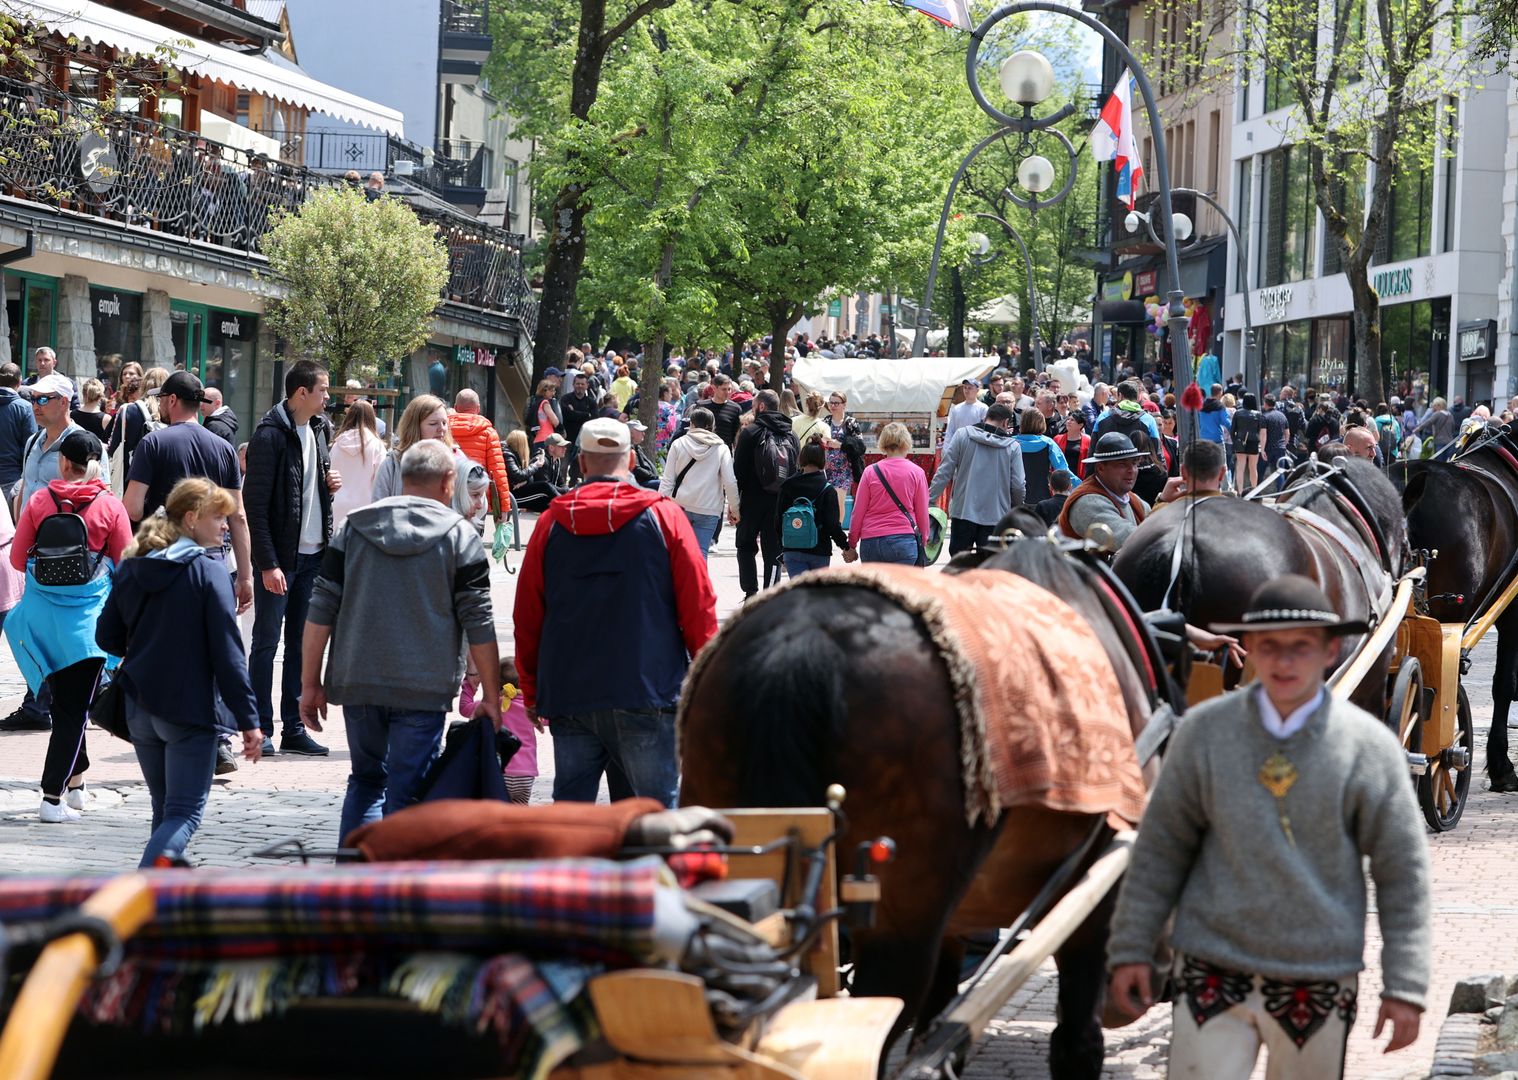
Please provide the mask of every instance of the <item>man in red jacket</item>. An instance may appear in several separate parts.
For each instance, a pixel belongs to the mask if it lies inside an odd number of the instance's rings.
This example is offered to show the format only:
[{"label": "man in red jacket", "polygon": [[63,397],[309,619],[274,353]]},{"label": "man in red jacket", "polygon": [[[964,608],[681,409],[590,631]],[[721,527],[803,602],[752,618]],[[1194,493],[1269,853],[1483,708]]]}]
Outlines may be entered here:
[{"label": "man in red jacket", "polygon": [[510,488],[499,434],[489,419],[482,415],[479,396],[474,390],[465,388],[456,395],[454,411],[448,415],[449,429],[455,444],[468,458],[484,468],[496,493],[496,520],[500,520],[510,507],[509,494]]},{"label": "man in red jacket", "polygon": [[[598,417],[583,424],[578,439],[582,485],[552,500],[536,525],[519,575],[514,617],[517,666],[528,717],[551,726],[555,759],[554,801],[595,801],[602,771],[624,775],[634,795],[651,797],[673,807],[678,783],[674,719],[680,688],[691,658],[716,633],[715,596],[701,550],[686,516],[677,503],[636,485],[631,478],[631,441],[626,423]],[[607,646],[587,668],[584,639],[588,627]]]}]

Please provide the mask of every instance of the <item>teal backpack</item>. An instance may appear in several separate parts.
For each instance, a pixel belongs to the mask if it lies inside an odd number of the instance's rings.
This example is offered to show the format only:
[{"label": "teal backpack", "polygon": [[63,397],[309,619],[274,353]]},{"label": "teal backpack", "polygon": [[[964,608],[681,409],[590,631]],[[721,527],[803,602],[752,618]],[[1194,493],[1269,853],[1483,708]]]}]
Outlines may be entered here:
[{"label": "teal backpack", "polygon": [[784,511],[781,521],[781,532],[782,548],[790,550],[808,550],[818,545],[819,537],[813,504],[809,498],[798,497],[794,503]]}]

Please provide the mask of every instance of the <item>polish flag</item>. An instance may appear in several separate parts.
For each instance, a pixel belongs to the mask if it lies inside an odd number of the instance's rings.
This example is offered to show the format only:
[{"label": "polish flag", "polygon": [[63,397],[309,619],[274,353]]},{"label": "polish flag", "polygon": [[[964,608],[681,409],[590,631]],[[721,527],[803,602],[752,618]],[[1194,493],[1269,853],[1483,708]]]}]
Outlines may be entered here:
[{"label": "polish flag", "polygon": [[1091,131],[1090,144],[1095,161],[1114,161],[1117,177],[1117,197],[1123,200],[1129,209],[1133,209],[1143,174],[1143,165],[1137,149],[1132,111],[1133,79],[1130,71],[1125,70],[1101,111],[1099,120]]},{"label": "polish flag", "polygon": [[973,28],[967,0],[902,0],[904,6],[918,10],[943,25],[969,32]]}]

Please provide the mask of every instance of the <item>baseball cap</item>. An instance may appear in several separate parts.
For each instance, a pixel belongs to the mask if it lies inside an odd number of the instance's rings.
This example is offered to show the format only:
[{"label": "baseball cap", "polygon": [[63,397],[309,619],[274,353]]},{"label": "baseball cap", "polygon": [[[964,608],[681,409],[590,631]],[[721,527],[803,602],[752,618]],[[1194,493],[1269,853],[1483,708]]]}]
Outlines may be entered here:
[{"label": "baseball cap", "polygon": [[558,367],[554,366],[551,366],[544,371],[545,377],[551,376],[558,377],[563,377],[564,371]]},{"label": "baseball cap", "polygon": [[73,390],[72,383],[65,377],[55,372],[41,377],[33,384],[19,388],[19,392],[28,397],[56,395],[71,398]]},{"label": "baseball cap", "polygon": [[569,445],[568,439],[556,432],[549,435],[543,440],[545,444],[553,446],[565,446]]},{"label": "baseball cap", "polygon": [[647,428],[642,422],[636,419],[629,419],[626,424],[630,430],[646,432]]},{"label": "baseball cap", "polygon": [[170,374],[161,386],[148,391],[148,396],[173,396],[182,401],[199,403],[203,400],[203,387],[199,378],[189,371],[179,370]]},{"label": "baseball cap", "polygon": [[631,443],[628,426],[619,420],[607,416],[586,421],[581,427],[578,438],[578,446],[581,451],[592,453],[626,453],[630,451]]},{"label": "baseball cap", "polygon": [[972,378],[967,378],[962,380],[961,385],[964,386],[979,387],[979,381]]},{"label": "baseball cap", "polygon": [[77,465],[83,466],[92,460],[100,460],[102,453],[101,441],[91,432],[80,429],[69,432],[62,440],[59,447],[60,455]]}]

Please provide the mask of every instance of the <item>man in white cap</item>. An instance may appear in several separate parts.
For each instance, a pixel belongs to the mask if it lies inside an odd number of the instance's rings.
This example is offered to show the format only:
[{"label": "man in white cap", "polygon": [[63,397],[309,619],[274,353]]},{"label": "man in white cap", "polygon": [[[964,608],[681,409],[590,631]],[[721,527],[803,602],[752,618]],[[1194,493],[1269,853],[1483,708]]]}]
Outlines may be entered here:
[{"label": "man in white cap", "polygon": [[654,490],[658,490],[660,477],[657,469],[646,448],[646,426],[634,417],[627,422],[634,459],[632,474],[633,480],[641,486]]},{"label": "man in white cap", "polygon": [[[674,805],[678,778],[674,720],[681,685],[691,659],[716,631],[715,596],[700,547],[687,517],[676,503],[631,482],[632,445],[628,425],[612,418],[595,418],[582,425],[578,441],[582,485],[554,499],[537,521],[519,574],[514,615],[516,658],[527,715],[552,731],[555,759],[554,801],[595,802],[602,772],[620,773],[631,793]],[[590,625],[598,638],[618,645],[597,658],[596,678],[586,679],[584,643]]]}]

